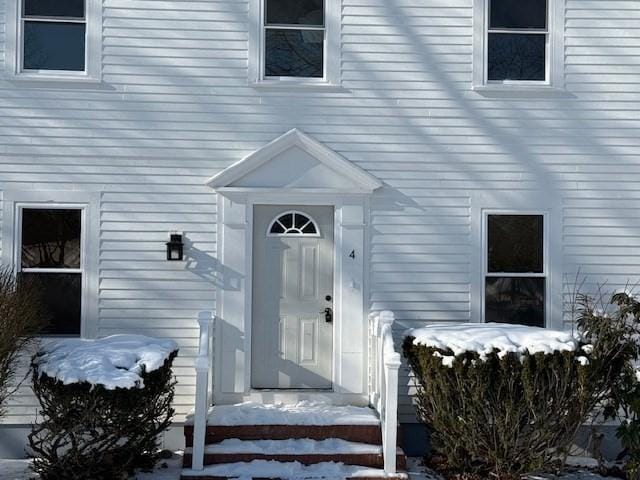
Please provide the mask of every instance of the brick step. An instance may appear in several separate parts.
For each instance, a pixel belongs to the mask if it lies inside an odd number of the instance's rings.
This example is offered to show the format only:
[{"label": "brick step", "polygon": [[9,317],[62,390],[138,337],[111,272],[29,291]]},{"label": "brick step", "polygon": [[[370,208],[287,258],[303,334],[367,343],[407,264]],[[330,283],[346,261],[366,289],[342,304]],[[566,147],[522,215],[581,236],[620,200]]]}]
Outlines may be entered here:
[{"label": "brick step", "polygon": [[[256,460],[262,460],[284,462],[298,462],[305,465],[310,465],[319,463],[330,462],[342,463],[346,465],[353,465],[371,468],[383,468],[384,464],[383,453],[324,453],[280,454],[258,453],[205,453],[204,465],[239,463],[246,463]],[[406,470],[406,457],[402,449],[398,448],[397,455],[397,468],[400,470]],[[184,468],[190,468],[192,460],[191,452],[187,449],[185,452],[183,462]]]},{"label": "brick step", "polygon": [[[382,445],[382,439],[380,425],[253,425],[240,425],[234,426],[210,425],[207,427],[205,440],[206,444],[211,444],[232,438],[244,440],[281,440],[309,438],[315,440],[323,440],[329,438],[337,438],[352,442]],[[185,443],[187,447],[193,447],[193,425],[184,425]]]}]

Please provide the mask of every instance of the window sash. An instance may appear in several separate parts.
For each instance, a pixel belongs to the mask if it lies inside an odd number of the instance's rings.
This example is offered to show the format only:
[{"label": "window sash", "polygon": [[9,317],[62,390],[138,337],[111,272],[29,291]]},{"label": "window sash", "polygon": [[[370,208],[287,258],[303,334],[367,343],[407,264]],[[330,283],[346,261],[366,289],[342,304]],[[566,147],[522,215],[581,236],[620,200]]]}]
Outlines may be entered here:
[{"label": "window sash", "polygon": [[[315,83],[320,84],[327,81],[328,51],[327,26],[327,4],[325,1],[323,6],[324,10],[324,23],[322,26],[316,25],[294,24],[268,24],[266,18],[266,0],[259,0],[261,4],[261,14],[262,18],[261,23],[260,42],[259,75],[260,81],[264,83],[285,81],[294,82],[302,82],[311,84]],[[323,31],[323,48],[322,77],[282,76],[267,75],[266,60],[266,43],[267,30],[275,30],[273,29],[303,31]]]},{"label": "window sash", "polygon": [[[20,27],[18,46],[18,72],[41,73],[51,75],[60,75],[73,77],[79,74],[86,74],[88,71],[89,58],[88,45],[88,28],[87,15],[88,1],[85,0],[85,11],[83,17],[66,16],[57,16],[25,15],[25,9],[24,0],[21,0],[19,8],[19,29]],[[85,51],[84,66],[84,70],[67,70],[45,69],[30,69],[24,67],[25,22],[56,23],[62,23],[85,24],[84,47]]]},{"label": "window sash", "polygon": [[[521,278],[545,278],[544,303],[544,327],[546,328],[550,323],[549,315],[551,310],[551,297],[549,288],[550,284],[549,263],[549,220],[547,212],[533,211],[493,210],[483,211],[482,220],[482,274],[481,297],[481,318],[482,322],[486,322],[486,278],[502,278],[506,277]],[[499,216],[504,215],[543,216],[543,228],[542,232],[543,250],[542,272],[521,272],[517,273],[507,272],[489,272],[488,269],[488,218],[493,215]]]},{"label": "window sash", "polygon": [[[506,85],[510,84],[521,85],[550,85],[551,81],[551,60],[550,56],[551,52],[550,17],[551,6],[549,1],[547,2],[546,23],[546,28],[542,29],[538,28],[490,28],[490,0],[484,0],[484,16],[485,20],[484,27],[484,43],[483,76],[485,85]],[[490,34],[534,34],[545,35],[545,80],[512,80],[508,79],[500,80],[489,80],[489,56],[488,47]]]}]

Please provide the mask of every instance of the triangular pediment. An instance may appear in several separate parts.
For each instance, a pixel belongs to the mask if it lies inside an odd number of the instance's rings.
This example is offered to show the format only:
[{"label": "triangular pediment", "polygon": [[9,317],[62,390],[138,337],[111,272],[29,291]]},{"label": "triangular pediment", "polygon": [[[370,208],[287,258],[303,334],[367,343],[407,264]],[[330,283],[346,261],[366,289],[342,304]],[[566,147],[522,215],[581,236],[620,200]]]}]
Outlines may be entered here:
[{"label": "triangular pediment", "polygon": [[292,129],[216,175],[207,181],[207,185],[217,190],[232,189],[304,189],[346,191],[370,193],[383,185],[378,179],[311,137],[296,129]]}]

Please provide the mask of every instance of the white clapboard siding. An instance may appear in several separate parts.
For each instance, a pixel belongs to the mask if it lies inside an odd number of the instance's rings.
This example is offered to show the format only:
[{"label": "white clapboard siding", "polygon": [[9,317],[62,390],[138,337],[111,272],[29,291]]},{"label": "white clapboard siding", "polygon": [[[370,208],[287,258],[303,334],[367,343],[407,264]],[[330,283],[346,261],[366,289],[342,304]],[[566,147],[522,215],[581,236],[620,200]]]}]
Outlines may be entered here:
[{"label": "white clapboard siding", "polygon": [[[386,186],[371,199],[369,308],[394,310],[398,319],[397,332],[432,321],[471,321],[473,267],[481,253],[474,240],[472,211],[477,194],[491,192],[518,197],[518,193],[545,189],[559,199],[561,209],[562,273],[571,280],[581,271],[590,289],[605,281],[613,288],[640,280],[640,32],[640,6],[636,0],[565,0],[565,94],[506,98],[472,92],[472,0],[342,0],[342,89],[327,91],[320,89],[262,90],[248,87],[248,0],[103,0],[102,84],[96,85],[35,84],[0,79],[0,190],[41,189],[74,189],[100,192],[99,335],[132,332],[170,337],[179,341],[177,408],[181,416],[192,407],[198,310],[215,309],[215,290],[224,280],[224,269],[216,260],[217,209],[215,196],[203,185],[206,179],[291,128],[298,127],[381,179]],[[192,261],[175,265],[164,261],[164,245],[168,231],[185,231]],[[13,398],[7,423],[24,423],[32,420],[35,407],[27,386]],[[401,421],[413,421],[409,372],[401,369]],[[0,43],[5,26],[0,19]]]}]

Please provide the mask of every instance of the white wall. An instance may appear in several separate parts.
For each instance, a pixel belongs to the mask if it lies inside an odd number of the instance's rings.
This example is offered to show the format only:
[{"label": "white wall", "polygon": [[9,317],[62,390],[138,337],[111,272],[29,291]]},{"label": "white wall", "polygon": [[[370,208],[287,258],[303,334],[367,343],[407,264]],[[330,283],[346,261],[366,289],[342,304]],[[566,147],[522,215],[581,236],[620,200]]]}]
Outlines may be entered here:
[{"label": "white wall", "polygon": [[[637,280],[640,269],[640,38],[640,6],[635,0],[566,0],[566,93],[509,98],[471,92],[472,0],[343,0],[342,59],[343,90],[259,90],[247,86],[248,1],[104,0],[103,84],[95,85],[42,84],[0,80],[0,190],[41,189],[75,189],[101,192],[100,305],[99,333],[136,332],[176,338],[182,349],[175,368],[180,380],[177,401],[180,414],[190,408],[194,391],[192,361],[196,346],[196,311],[215,308],[214,286],[225,280],[216,261],[216,197],[203,185],[205,179],[294,126],[300,128],[383,180],[387,186],[372,199],[371,308],[393,308],[403,328],[433,320],[464,321],[471,319],[475,263],[479,257],[472,226],[479,193],[524,208],[521,192],[541,189],[540,197],[559,199],[553,207],[561,221],[562,257],[552,266],[572,278],[579,266],[591,282],[608,280],[610,287]],[[193,243],[189,266],[164,261],[164,243],[169,230],[182,230]],[[32,401],[25,387],[13,401],[9,423],[32,420]],[[401,421],[412,419],[408,398],[404,397]]]}]

